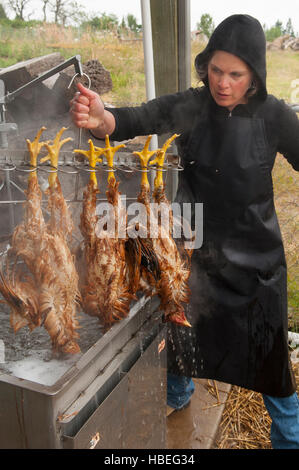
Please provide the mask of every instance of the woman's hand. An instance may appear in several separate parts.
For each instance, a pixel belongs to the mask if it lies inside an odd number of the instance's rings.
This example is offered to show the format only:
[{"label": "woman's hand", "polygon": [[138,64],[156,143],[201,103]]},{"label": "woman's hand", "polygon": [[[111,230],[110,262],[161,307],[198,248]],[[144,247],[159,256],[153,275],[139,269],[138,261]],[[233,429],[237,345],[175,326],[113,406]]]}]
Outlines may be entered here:
[{"label": "woman's hand", "polygon": [[77,127],[94,130],[97,137],[104,138],[106,134],[110,135],[113,131],[115,127],[115,123],[114,116],[108,111],[104,109],[104,105],[99,95],[91,90],[85,87],[79,82],[77,86],[78,91],[70,102],[70,114],[73,122]]}]

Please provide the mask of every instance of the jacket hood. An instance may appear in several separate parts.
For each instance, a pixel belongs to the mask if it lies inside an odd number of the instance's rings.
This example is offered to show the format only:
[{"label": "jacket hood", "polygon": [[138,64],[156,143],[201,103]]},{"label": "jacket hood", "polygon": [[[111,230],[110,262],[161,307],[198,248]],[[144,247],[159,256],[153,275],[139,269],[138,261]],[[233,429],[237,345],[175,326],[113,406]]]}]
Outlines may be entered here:
[{"label": "jacket hood", "polygon": [[[256,19],[248,15],[236,14],[227,18],[218,25],[211,36],[209,41],[204,51],[197,55],[195,59],[195,67],[197,71],[203,64],[208,62],[211,53],[217,50],[225,51],[237,56],[248,64],[255,73],[259,80],[259,90],[257,96],[265,100],[267,96],[266,81],[266,41],[264,32],[260,22]],[[208,85],[208,76],[202,80],[207,87]]]}]

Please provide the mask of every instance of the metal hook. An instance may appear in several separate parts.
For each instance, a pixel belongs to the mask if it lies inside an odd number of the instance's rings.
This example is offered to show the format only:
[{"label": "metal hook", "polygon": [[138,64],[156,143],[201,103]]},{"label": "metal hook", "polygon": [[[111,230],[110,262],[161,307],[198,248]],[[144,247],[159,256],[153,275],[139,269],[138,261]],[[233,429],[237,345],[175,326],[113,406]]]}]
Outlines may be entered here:
[{"label": "metal hook", "polygon": [[49,165],[50,169],[48,169],[44,166],[38,166],[38,169],[42,171],[44,171],[48,173],[58,173],[58,168],[52,165]]},{"label": "metal hook", "polygon": [[182,167],[179,163],[176,165],[169,164],[170,168],[172,168],[178,171],[184,171],[184,167]]},{"label": "metal hook", "polygon": [[66,170],[59,168],[59,172],[66,174],[77,174],[79,173],[78,169],[74,170]]},{"label": "metal hook", "polygon": [[135,167],[135,170],[143,173],[149,173],[151,168],[141,168]]},{"label": "metal hook", "polygon": [[152,169],[156,171],[164,171],[164,172],[168,170],[168,165],[159,166],[155,165],[152,165],[148,168],[151,169]]},{"label": "metal hook", "polygon": [[89,165],[83,163],[81,164],[76,164],[74,165],[76,169],[80,171],[91,172],[96,172],[100,171],[100,168],[96,167],[94,168]]},{"label": "metal hook", "polygon": [[118,169],[117,168],[113,168],[105,166],[103,166],[102,169],[103,171],[110,172],[114,172]]},{"label": "metal hook", "polygon": [[26,168],[21,168],[20,166],[15,168],[17,170],[15,171],[26,172],[32,173],[30,172],[35,172],[38,168],[39,167],[35,166],[28,164],[29,168],[25,169]]},{"label": "metal hook", "polygon": [[175,164],[168,162],[168,165],[170,165],[170,167],[176,169],[178,171],[184,171],[184,168],[181,163],[181,158],[182,157],[178,156],[178,162],[179,163]]},{"label": "metal hook", "polygon": [[76,73],[72,78],[68,86],[68,90],[70,88],[73,83],[75,78],[78,76],[82,77],[85,76],[88,80],[88,86],[89,90],[91,86],[91,81],[90,77],[86,74],[84,72],[81,76],[79,73]]},{"label": "metal hook", "polygon": [[1,166],[0,169],[0,171],[11,171],[16,169],[16,166],[12,163],[5,163],[5,165],[6,167]]},{"label": "metal hook", "polygon": [[118,170],[129,173],[133,173],[134,170],[130,167],[127,165],[121,165],[117,167]]},{"label": "metal hook", "polygon": [[[79,74],[81,73],[76,73],[72,78],[68,86],[68,88],[69,90],[74,80],[78,75],[81,77],[86,77],[88,81],[88,89],[90,89],[91,85],[91,81],[90,77],[86,74],[85,73]],[[82,138],[82,128],[79,128],[78,137],[78,148],[82,147],[81,146]]]}]

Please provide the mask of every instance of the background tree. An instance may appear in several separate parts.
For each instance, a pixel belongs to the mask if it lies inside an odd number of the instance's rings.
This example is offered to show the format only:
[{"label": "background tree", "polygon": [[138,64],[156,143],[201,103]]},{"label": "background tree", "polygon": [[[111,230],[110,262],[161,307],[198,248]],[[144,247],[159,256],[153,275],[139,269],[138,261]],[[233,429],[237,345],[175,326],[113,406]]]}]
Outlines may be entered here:
[{"label": "background tree", "polygon": [[3,5],[0,3],[0,19],[7,19],[7,16]]},{"label": "background tree", "polygon": [[281,31],[283,34],[283,23],[279,20],[277,20],[274,27]]},{"label": "background tree", "polygon": [[200,22],[197,23],[196,28],[203,33],[204,33],[209,39],[212,34],[215,28],[215,26],[213,20],[213,19],[210,14],[206,13],[201,16]]},{"label": "background tree", "polygon": [[295,35],[293,27],[291,18],[289,18],[287,22],[285,28],[280,20],[276,21],[275,25],[271,27],[268,29],[265,23],[264,25],[263,26],[267,41],[271,42],[275,39],[281,36],[285,35],[289,35],[295,37]]},{"label": "background tree", "polygon": [[25,20],[24,13],[25,15],[25,10],[28,6],[31,0],[7,0],[7,7],[15,13],[15,17],[16,19]]},{"label": "background tree", "polygon": [[49,2],[51,12],[53,12],[54,16],[54,22],[57,23],[61,23],[64,25],[67,19],[68,14],[67,11],[69,4],[69,0],[51,0],[53,1]]},{"label": "background tree", "polygon": [[128,14],[126,18],[126,23],[128,28],[132,31],[136,33],[141,31],[142,27],[142,25],[137,23],[137,20],[135,16],[131,14]]},{"label": "background tree", "polygon": [[265,29],[265,33],[266,39],[267,41],[271,42],[275,39],[283,35],[283,26],[281,21],[279,20],[277,20],[274,26],[270,27],[270,29]]},{"label": "background tree", "polygon": [[291,18],[289,18],[286,24],[285,31],[284,29],[284,34],[285,34],[289,35],[293,37],[295,36],[293,27],[292,23]]},{"label": "background tree", "polygon": [[127,25],[124,17],[122,17],[122,20],[119,26],[120,26],[121,29],[126,29],[127,27]]},{"label": "background tree", "polygon": [[67,22],[79,26],[83,23],[87,21],[88,21],[88,15],[85,10],[85,7],[81,4],[74,0],[69,3],[67,11]]},{"label": "background tree", "polygon": [[99,16],[94,16],[90,19],[86,21],[83,21],[82,26],[87,27],[85,26],[93,28],[91,29],[108,30],[112,30],[118,27],[118,17],[113,14],[109,14],[103,13]]},{"label": "background tree", "polygon": [[50,1],[51,0],[42,0],[42,7],[43,17],[43,21],[46,22],[47,20],[47,7]]}]

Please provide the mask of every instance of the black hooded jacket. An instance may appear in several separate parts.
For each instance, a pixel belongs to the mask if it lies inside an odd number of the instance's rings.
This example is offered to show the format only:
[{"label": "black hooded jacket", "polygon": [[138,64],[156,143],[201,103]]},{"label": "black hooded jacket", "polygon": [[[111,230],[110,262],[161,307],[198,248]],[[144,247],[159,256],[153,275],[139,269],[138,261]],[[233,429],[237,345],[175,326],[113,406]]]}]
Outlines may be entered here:
[{"label": "black hooded jacket", "polygon": [[[259,87],[258,96],[263,100],[267,97],[266,80],[266,42],[264,33],[259,21],[248,15],[233,15],[220,23],[213,33],[207,46],[202,53],[198,54],[195,60],[195,67],[198,71],[202,65],[208,63],[212,52],[219,50],[225,51],[235,55],[247,63],[254,72],[259,82]],[[208,80],[206,76],[203,80],[204,84],[208,87]]]},{"label": "black hooded jacket", "polygon": [[178,147],[184,168],[180,175],[176,201],[192,203],[202,202],[204,209],[203,226],[204,238],[203,245],[192,254],[191,297],[187,310],[187,317],[193,327],[188,330],[170,325],[168,339],[168,369],[174,374],[215,379],[275,396],[287,396],[294,392],[295,385],[288,354],[287,331],[287,283],[285,255],[273,200],[272,170],[277,152],[283,154],[295,169],[299,171],[299,126],[297,115],[282,101],[267,93],[266,80],[265,37],[260,22],[247,15],[233,15],[222,22],[215,30],[206,48],[195,59],[195,67],[200,70],[215,50],[224,50],[244,60],[252,70],[259,83],[258,94],[248,99],[248,104],[239,104],[231,111],[218,105],[210,95],[208,80],[204,78],[204,87],[160,97],[138,107],[109,109],[115,118],[116,127],[111,139],[119,141],[129,139],[138,135],[179,133]]}]

